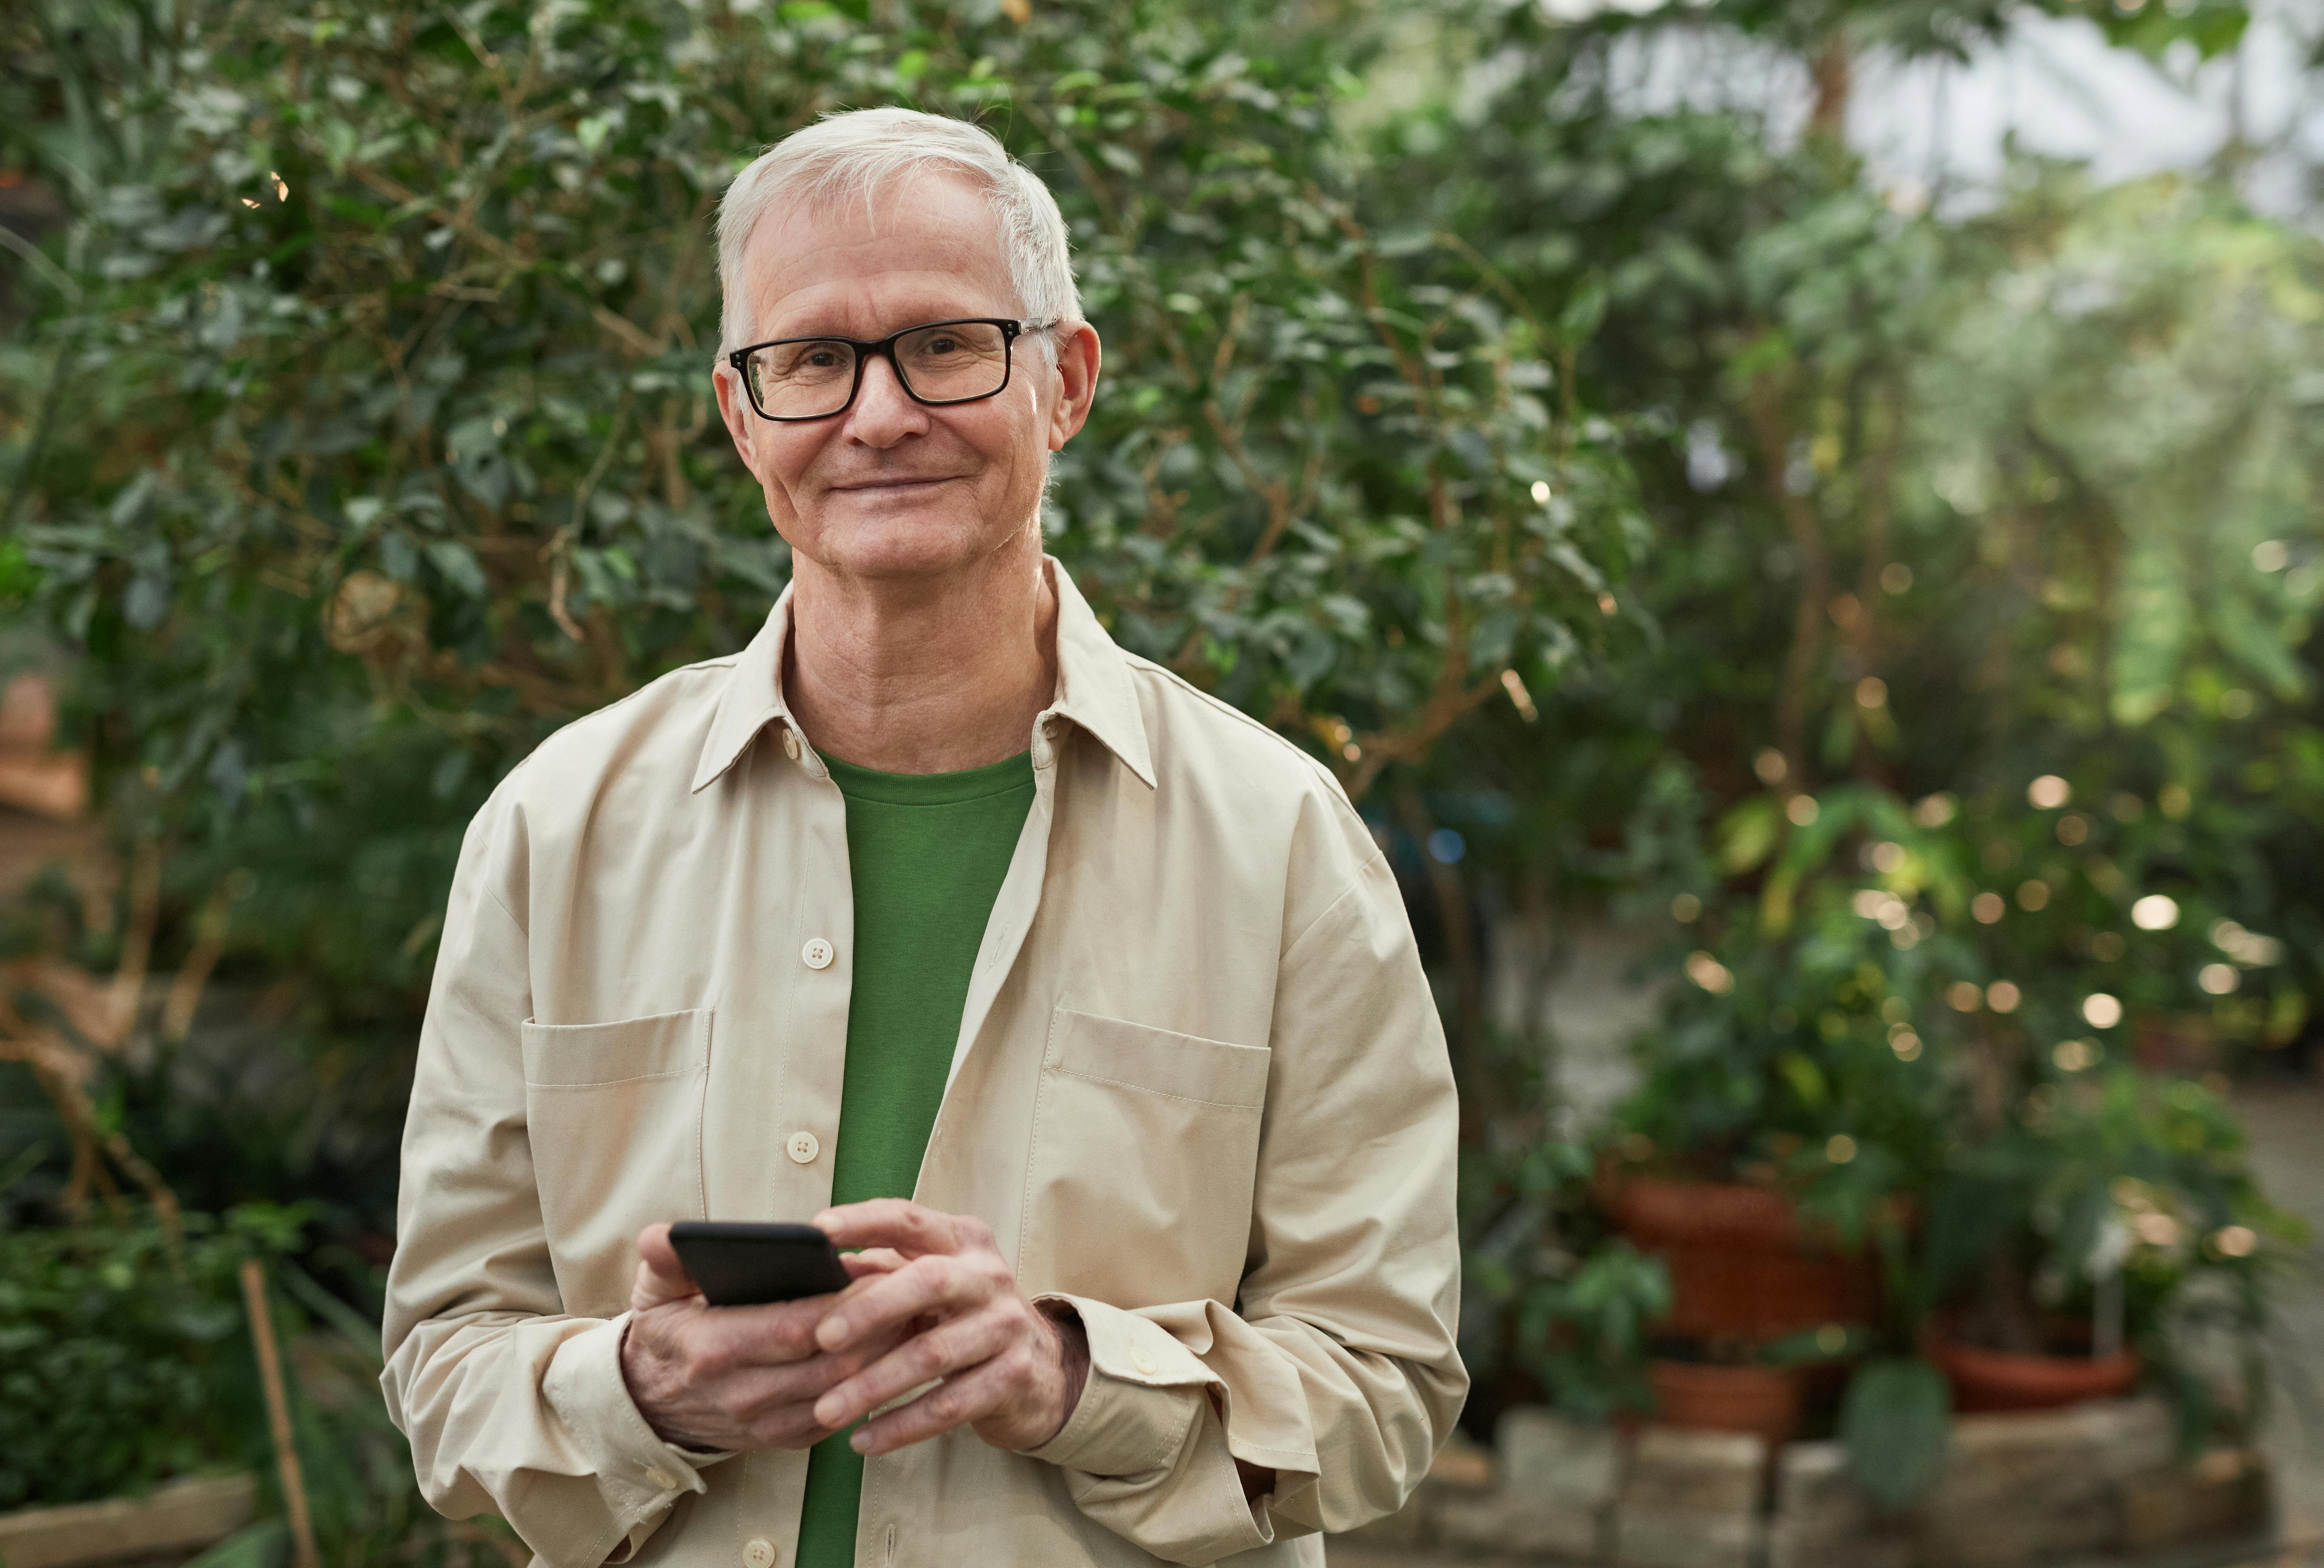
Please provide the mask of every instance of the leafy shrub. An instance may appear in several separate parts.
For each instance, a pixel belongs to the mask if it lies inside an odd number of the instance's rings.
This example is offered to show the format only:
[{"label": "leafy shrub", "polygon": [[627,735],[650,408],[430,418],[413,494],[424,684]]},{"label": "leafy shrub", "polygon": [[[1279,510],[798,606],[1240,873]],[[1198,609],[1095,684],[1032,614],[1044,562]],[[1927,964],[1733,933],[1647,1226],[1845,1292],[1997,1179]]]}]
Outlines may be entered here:
[{"label": "leafy shrub", "polygon": [[1109,366],[1092,424],[1062,457],[1045,526],[1119,638],[1301,740],[1362,789],[1384,765],[1417,759],[1462,715],[1608,643],[1642,533],[1618,428],[1580,405],[1567,373],[1591,314],[1512,295],[1458,242],[1429,232],[1378,234],[1330,120],[1348,47],[1231,5],[1044,4],[1021,23],[991,8],[881,6],[875,24],[829,5],[518,5],[257,7],[217,1],[179,7],[164,29],[34,30],[24,53],[66,106],[28,151],[72,196],[69,281],[48,295],[23,392],[51,374],[67,388],[22,530],[48,623],[77,648],[100,771],[119,820],[171,838],[189,893],[233,883],[235,939],[354,1000],[385,990],[408,1010],[425,974],[461,825],[495,780],[551,729],[675,666],[744,642],[787,578],[789,560],[713,410],[717,286],[706,227],[725,180],[764,144],[843,105],[898,101],[983,118],[1058,189]]},{"label": "leafy shrub", "polygon": [[212,1465],[247,1462],[250,1434],[263,1427],[238,1274],[244,1259],[277,1255],[295,1243],[300,1222],[295,1211],[250,1204],[221,1217],[187,1213],[180,1239],[149,1215],[72,1228],[0,1231],[0,1508],[72,1502],[142,1490],[162,1480]]}]

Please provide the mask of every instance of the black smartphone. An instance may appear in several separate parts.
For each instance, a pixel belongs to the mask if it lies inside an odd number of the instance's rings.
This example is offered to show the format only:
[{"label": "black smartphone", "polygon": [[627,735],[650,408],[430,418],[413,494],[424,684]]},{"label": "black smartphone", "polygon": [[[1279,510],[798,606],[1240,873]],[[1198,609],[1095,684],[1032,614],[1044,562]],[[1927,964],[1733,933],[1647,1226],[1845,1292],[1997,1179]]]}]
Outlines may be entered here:
[{"label": "black smartphone", "polygon": [[810,1225],[791,1223],[677,1222],[670,1226],[670,1241],[687,1271],[701,1288],[707,1304],[717,1306],[749,1305],[790,1301],[839,1291],[851,1280],[826,1233]]}]

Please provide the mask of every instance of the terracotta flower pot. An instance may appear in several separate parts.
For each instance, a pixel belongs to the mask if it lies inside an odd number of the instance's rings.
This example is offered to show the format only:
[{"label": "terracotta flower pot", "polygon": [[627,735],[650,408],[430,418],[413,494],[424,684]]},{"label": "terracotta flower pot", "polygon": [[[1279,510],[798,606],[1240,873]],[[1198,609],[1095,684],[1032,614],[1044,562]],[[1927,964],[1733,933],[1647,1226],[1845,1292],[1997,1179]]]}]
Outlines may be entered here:
[{"label": "terracotta flower pot", "polygon": [[2066,1354],[2033,1354],[1996,1351],[1961,1342],[1933,1328],[1925,1340],[1925,1351],[1944,1374],[1951,1388],[1955,1409],[1961,1413],[1990,1413],[2054,1408],[2126,1393],[2137,1383],[2143,1365],[2136,1352],[2126,1349],[2107,1357]]},{"label": "terracotta flower pot", "polygon": [[1747,1185],[1637,1177],[1603,1182],[1600,1200],[1620,1230],[1640,1250],[1662,1258],[1671,1273],[1673,1308],[1661,1328],[1692,1337],[1764,1342],[1826,1324],[1872,1322],[1880,1314],[1877,1262],[1868,1250],[1850,1258],[1822,1243],[1803,1227],[1795,1206],[1783,1194]]},{"label": "terracotta flower pot", "polygon": [[1746,1365],[1714,1365],[1657,1360],[1649,1364],[1649,1379],[1655,1397],[1658,1419],[1665,1425],[1689,1429],[1755,1434],[1766,1439],[1771,1452],[1797,1434],[1801,1416],[1802,1388],[1796,1371],[1790,1368]]}]

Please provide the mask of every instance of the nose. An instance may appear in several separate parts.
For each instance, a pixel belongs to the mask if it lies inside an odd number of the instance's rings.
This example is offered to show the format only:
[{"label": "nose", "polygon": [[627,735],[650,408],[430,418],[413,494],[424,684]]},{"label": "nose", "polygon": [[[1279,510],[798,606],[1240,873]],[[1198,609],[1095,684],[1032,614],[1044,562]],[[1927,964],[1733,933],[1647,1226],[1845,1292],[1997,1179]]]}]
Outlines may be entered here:
[{"label": "nose", "polygon": [[876,355],[863,366],[862,382],[846,416],[846,438],[879,449],[890,448],[907,438],[926,432],[928,424],[926,410],[905,392],[893,364],[886,355]]}]

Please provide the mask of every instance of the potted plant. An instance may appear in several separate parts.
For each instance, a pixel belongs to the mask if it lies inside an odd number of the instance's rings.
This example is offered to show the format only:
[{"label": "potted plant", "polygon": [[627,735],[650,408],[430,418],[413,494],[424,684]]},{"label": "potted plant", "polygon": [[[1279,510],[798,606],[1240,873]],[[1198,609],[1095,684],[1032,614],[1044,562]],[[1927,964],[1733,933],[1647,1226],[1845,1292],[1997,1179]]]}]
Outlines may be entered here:
[{"label": "potted plant", "polygon": [[[2244,1163],[2242,1133],[2214,1093],[2198,1083],[2165,1081],[2118,1067],[2064,1072],[2030,1089],[2011,1126],[1985,1146],[1964,1152],[1932,1207],[1926,1241],[1928,1287],[1952,1298],[1928,1324],[1926,1348],[1950,1384],[1956,1407],[1967,1411],[2040,1408],[2128,1389],[2150,1362],[2182,1393],[2212,1397],[2179,1368],[2175,1342],[2182,1303],[2209,1296],[2257,1327],[2269,1259],[2301,1239],[2298,1223],[2264,1200]],[[2080,1041],[2058,1052],[2070,1065],[2084,1060]]]},{"label": "potted plant", "polygon": [[[2197,1304],[2248,1329],[2259,1321],[2266,1255],[2295,1228],[2260,1197],[2240,1158],[2240,1133],[2212,1092],[2130,1068],[2119,1002],[2088,989],[2074,937],[2132,897],[2103,863],[2046,872],[2039,896],[2022,889],[2007,911],[1982,883],[2024,862],[2054,829],[2044,811],[1988,802],[1972,815],[1945,796],[1911,805],[1874,786],[1846,785],[1804,805],[1766,797],[1731,810],[1711,841],[1727,896],[1697,917],[1664,1026],[1640,1043],[1645,1080],[1620,1109],[1594,1181],[1603,1207],[1625,1236],[1670,1267],[1673,1306],[1649,1343],[1668,1417],[1776,1434],[1784,1370],[1823,1362],[1826,1382],[1847,1381],[1837,1418],[1860,1480],[1891,1503],[1909,1499],[1934,1471],[1952,1412],[2031,1408],[2126,1391],[2149,1373],[2172,1388],[2197,1425],[2249,1403],[2186,1371],[2175,1327]],[[2179,944],[2149,907],[2143,942]],[[1758,1414],[1736,1414],[1757,1386]],[[2047,905],[2065,918],[2022,919]]]},{"label": "potted plant", "polygon": [[[1711,943],[1671,954],[1683,976],[1660,1027],[1638,1044],[1644,1081],[1619,1108],[1595,1178],[1600,1204],[1621,1234],[1669,1268],[1672,1308],[1656,1325],[1652,1379],[1665,1420],[1787,1437],[1801,1418],[1803,1369],[1858,1347],[1884,1312],[1880,1235],[1901,1226],[1939,1162],[1953,1090],[1912,1023],[1928,1011],[1940,971],[1914,921],[1956,892],[1948,849],[1904,804],[1880,791],[1853,786],[1826,798],[1807,824],[1793,821],[1772,795],[1746,804],[1720,826],[1715,853],[1729,875],[1757,874],[1759,897],[1731,899],[1687,936]],[[1885,846],[1880,895],[1901,913],[1895,926],[1863,919],[1855,907],[1858,887],[1821,873],[1843,849],[1867,840]]]}]

